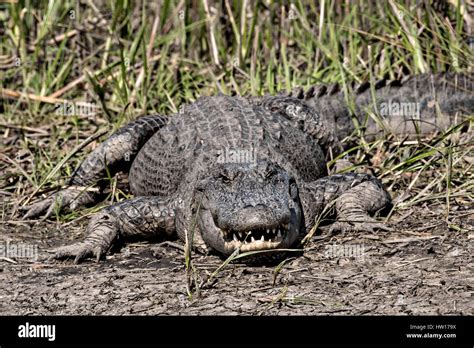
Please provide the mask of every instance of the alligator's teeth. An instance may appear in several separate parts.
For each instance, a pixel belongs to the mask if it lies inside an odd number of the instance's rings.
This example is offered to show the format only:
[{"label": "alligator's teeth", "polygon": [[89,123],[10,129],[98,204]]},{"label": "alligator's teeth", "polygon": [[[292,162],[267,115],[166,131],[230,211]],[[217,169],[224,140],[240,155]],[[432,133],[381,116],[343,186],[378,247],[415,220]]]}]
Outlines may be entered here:
[{"label": "alligator's teeth", "polygon": [[260,241],[262,241],[263,243],[264,239],[264,235],[262,233],[262,237],[261,235]]},{"label": "alligator's teeth", "polygon": [[234,241],[238,241],[236,234],[233,234],[233,239]]},{"label": "alligator's teeth", "polygon": [[267,228],[266,231],[267,234],[270,234],[271,230]]},{"label": "alligator's teeth", "polygon": [[251,238],[251,242],[255,242],[255,239],[252,235]]},{"label": "alligator's teeth", "polygon": [[277,237],[279,238],[283,237],[282,236],[281,232],[279,231],[278,230]]}]

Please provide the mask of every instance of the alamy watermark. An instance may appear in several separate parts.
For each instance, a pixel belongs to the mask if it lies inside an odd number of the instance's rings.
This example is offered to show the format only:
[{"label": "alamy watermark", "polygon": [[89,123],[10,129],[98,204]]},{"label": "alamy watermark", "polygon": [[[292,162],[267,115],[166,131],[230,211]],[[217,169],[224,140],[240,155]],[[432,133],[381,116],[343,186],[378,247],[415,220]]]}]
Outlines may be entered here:
[{"label": "alamy watermark", "polygon": [[19,243],[7,241],[8,242],[0,242],[0,257],[12,259],[20,259],[20,258],[33,260],[34,261],[38,259],[38,245],[35,245],[23,243]]},{"label": "alamy watermark", "polygon": [[343,257],[350,258],[354,258],[362,261],[365,257],[365,249],[364,244],[348,244],[344,245],[332,244],[325,246],[325,251],[324,256],[327,258],[339,258]]},{"label": "alamy watermark", "polygon": [[64,101],[66,102],[55,104],[55,114],[58,116],[92,116],[96,115],[98,109],[95,103],[76,102],[78,103]]},{"label": "alamy watermark", "polygon": [[394,101],[390,99],[388,102],[382,102],[380,105],[380,116],[402,116],[414,118],[420,118],[420,103],[414,102],[402,102]]},{"label": "alamy watermark", "polygon": [[49,325],[45,325],[31,324],[28,321],[24,324],[18,326],[18,338],[45,338],[49,341],[55,341],[56,333],[56,326],[53,324]]},{"label": "alamy watermark", "polygon": [[227,147],[221,150],[217,150],[217,163],[257,163],[257,153],[256,149],[252,147],[244,149],[245,148],[231,148]]}]

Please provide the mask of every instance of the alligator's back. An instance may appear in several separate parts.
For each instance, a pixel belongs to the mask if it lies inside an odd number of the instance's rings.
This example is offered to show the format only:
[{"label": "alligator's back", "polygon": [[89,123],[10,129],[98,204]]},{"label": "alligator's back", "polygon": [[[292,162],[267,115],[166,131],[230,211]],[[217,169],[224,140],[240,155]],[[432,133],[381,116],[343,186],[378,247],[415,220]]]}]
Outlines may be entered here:
[{"label": "alligator's back", "polygon": [[[181,112],[172,116],[169,124],[154,135],[140,151],[132,165],[130,173],[130,186],[135,195],[155,195],[167,197],[176,192],[186,175],[198,166],[202,166],[200,174],[205,175],[206,167],[215,161],[232,162],[247,162],[265,158],[279,165],[297,178],[306,181],[314,180],[326,174],[324,156],[318,143],[290,120],[264,108],[260,104],[246,98],[221,96],[199,98],[196,102],[182,108]],[[366,126],[365,135],[379,135],[381,128],[396,134],[411,135],[432,133],[455,123],[459,114],[474,114],[473,77],[467,74],[423,74],[400,81],[379,81],[373,91],[368,84],[357,87],[352,94],[359,123]],[[321,116],[326,127],[332,129],[341,140],[354,131],[355,127],[343,92],[333,92],[320,86],[307,91],[295,90],[289,95],[304,100]],[[381,116],[373,119],[370,114]],[[375,119],[383,122],[378,124]]]},{"label": "alligator's back", "polygon": [[199,98],[195,103],[185,106],[180,113],[172,116],[169,124],[154,135],[141,149],[133,163],[130,172],[130,186],[135,196],[150,195],[166,197],[174,193],[183,182],[187,174],[195,170],[197,165],[202,167],[196,174],[206,175],[206,168],[214,163],[239,163],[246,165],[266,158],[283,168],[296,178],[306,181],[312,181],[326,174],[326,167],[323,153],[318,143],[289,120],[276,113],[270,112],[245,98],[224,96]]}]

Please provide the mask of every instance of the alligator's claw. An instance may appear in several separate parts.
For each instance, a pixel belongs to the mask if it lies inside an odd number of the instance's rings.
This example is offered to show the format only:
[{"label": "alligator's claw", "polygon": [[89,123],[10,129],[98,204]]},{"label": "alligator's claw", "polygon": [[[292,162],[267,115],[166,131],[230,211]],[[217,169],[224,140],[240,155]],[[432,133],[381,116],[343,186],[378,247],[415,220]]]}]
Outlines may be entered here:
[{"label": "alligator's claw", "polygon": [[83,241],[85,242],[80,242],[67,246],[60,247],[55,250],[55,253],[52,258],[60,260],[67,259],[74,259],[74,263],[78,264],[87,258],[91,257],[95,258],[96,262],[97,262],[104,258],[108,250],[99,245],[94,244],[87,241]]},{"label": "alligator's claw", "polygon": [[92,193],[73,188],[66,188],[44,199],[25,207],[19,208],[27,213],[22,218],[25,219],[35,218],[43,214],[44,214],[43,219],[51,217],[57,208],[58,211],[72,211],[79,207],[94,201],[94,196]]}]

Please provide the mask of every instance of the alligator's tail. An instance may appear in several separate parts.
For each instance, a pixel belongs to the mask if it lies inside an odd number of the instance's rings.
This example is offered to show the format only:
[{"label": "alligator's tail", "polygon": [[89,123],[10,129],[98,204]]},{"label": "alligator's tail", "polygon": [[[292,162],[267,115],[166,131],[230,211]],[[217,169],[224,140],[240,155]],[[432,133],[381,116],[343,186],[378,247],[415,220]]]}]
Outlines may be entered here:
[{"label": "alligator's tail", "polygon": [[402,80],[392,81],[382,79],[372,86],[368,83],[352,87],[352,92],[344,93],[338,85],[328,86],[320,85],[304,90],[300,88],[294,90],[287,95],[303,99],[318,111],[328,124],[332,125],[340,139],[350,135],[356,128],[358,122],[358,130],[363,130],[367,138],[374,138],[384,132],[407,136],[427,135],[461,122],[474,114],[474,76],[470,73],[442,73],[438,74],[424,74],[408,77]]}]

